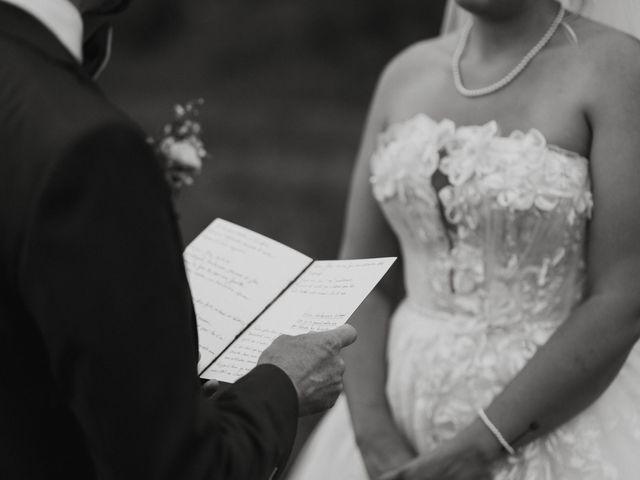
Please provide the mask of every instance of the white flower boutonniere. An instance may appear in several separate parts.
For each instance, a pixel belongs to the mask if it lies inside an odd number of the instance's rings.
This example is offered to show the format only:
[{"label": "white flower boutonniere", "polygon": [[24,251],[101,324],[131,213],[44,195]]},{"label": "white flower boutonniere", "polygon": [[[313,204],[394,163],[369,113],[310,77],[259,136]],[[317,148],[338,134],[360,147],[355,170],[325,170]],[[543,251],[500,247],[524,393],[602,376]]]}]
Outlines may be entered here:
[{"label": "white flower boutonniere", "polygon": [[162,128],[159,138],[152,138],[150,141],[159,157],[165,172],[166,179],[175,196],[183,187],[193,185],[194,177],[202,171],[203,160],[209,156],[200,137],[202,129],[198,119],[200,106],[205,102],[201,99],[197,99],[174,107],[174,118]]}]

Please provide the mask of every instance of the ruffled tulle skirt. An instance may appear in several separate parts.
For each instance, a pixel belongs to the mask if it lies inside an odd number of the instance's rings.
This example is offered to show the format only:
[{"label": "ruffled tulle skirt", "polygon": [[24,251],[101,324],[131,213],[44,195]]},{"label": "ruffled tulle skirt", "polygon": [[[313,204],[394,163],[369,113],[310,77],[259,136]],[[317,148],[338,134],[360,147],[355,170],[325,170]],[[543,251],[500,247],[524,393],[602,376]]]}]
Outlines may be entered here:
[{"label": "ruffled tulle skirt", "polygon": [[[473,420],[477,408],[488,405],[554,330],[534,323],[526,328],[509,328],[493,329],[481,326],[474,318],[429,311],[405,301],[394,314],[388,345],[388,366],[387,395],[397,424],[419,452],[429,452],[443,441],[453,436]],[[640,479],[640,346],[637,346],[610,387],[594,404],[560,428],[523,448],[513,457],[496,466],[494,476],[496,480],[631,480]],[[342,397],[323,420],[307,443],[292,471],[289,480],[369,480],[355,442],[346,401]]]}]

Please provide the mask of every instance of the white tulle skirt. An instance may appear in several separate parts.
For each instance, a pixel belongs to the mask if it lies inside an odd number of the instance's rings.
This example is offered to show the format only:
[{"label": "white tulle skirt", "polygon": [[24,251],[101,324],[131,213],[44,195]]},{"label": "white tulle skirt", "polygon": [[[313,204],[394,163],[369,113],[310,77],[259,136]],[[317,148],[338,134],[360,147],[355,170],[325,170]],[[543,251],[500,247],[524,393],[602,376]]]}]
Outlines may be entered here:
[{"label": "white tulle skirt", "polygon": [[[552,332],[541,330],[522,330],[499,334],[483,331],[470,319],[422,311],[404,303],[393,317],[388,347],[388,371],[387,396],[397,423],[418,452],[428,452],[466,426],[475,416],[476,408],[488,405]],[[559,429],[521,449],[517,455],[495,466],[495,480],[640,480],[640,346],[637,346],[610,387],[593,405]],[[369,480],[356,445],[346,400],[342,397],[323,420],[307,443],[292,471],[289,480]]]}]

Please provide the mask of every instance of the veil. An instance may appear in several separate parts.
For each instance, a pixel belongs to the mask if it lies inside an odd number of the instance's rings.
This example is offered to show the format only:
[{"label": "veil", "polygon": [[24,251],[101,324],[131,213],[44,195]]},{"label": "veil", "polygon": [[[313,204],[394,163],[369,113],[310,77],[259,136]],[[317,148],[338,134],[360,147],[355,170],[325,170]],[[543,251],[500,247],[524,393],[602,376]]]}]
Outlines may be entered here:
[{"label": "veil", "polygon": [[[640,39],[640,0],[586,0],[581,8],[579,8],[580,13],[585,16],[628,33]],[[456,5],[454,0],[448,0],[443,24],[442,33],[446,33],[454,30],[461,26],[466,20],[468,14],[461,9]],[[570,0],[566,0],[562,2],[569,10],[576,3]]]}]

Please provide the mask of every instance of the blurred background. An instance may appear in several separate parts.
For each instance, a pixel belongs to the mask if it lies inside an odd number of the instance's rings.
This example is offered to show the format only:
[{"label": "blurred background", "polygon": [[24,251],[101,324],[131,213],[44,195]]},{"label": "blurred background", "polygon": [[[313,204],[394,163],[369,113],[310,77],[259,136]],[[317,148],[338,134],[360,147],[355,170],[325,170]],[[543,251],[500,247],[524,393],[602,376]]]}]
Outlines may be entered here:
[{"label": "blurred background", "polygon": [[346,192],[364,118],[378,75],[388,60],[407,45],[438,33],[442,15],[443,0],[366,0],[138,0],[117,22],[113,59],[101,81],[108,94],[152,134],[171,118],[173,105],[199,96],[205,99],[202,115],[205,142],[212,156],[194,186],[184,192],[178,200],[183,233],[187,243],[215,217],[226,218],[277,239],[315,258],[334,258],[338,247]]},{"label": "blurred background", "polygon": [[[274,238],[316,259],[335,258],[339,244],[348,185],[366,111],[380,71],[395,54],[413,42],[438,34],[445,4],[443,0],[217,0],[136,0],[127,13],[117,20],[113,60],[100,81],[108,94],[152,135],[171,119],[173,104],[200,97],[206,99],[201,115],[205,143],[211,155],[195,185],[183,192],[177,202],[184,242],[189,242],[216,217],[222,217]],[[301,424],[298,444],[302,443],[316,419],[308,419]]]}]

